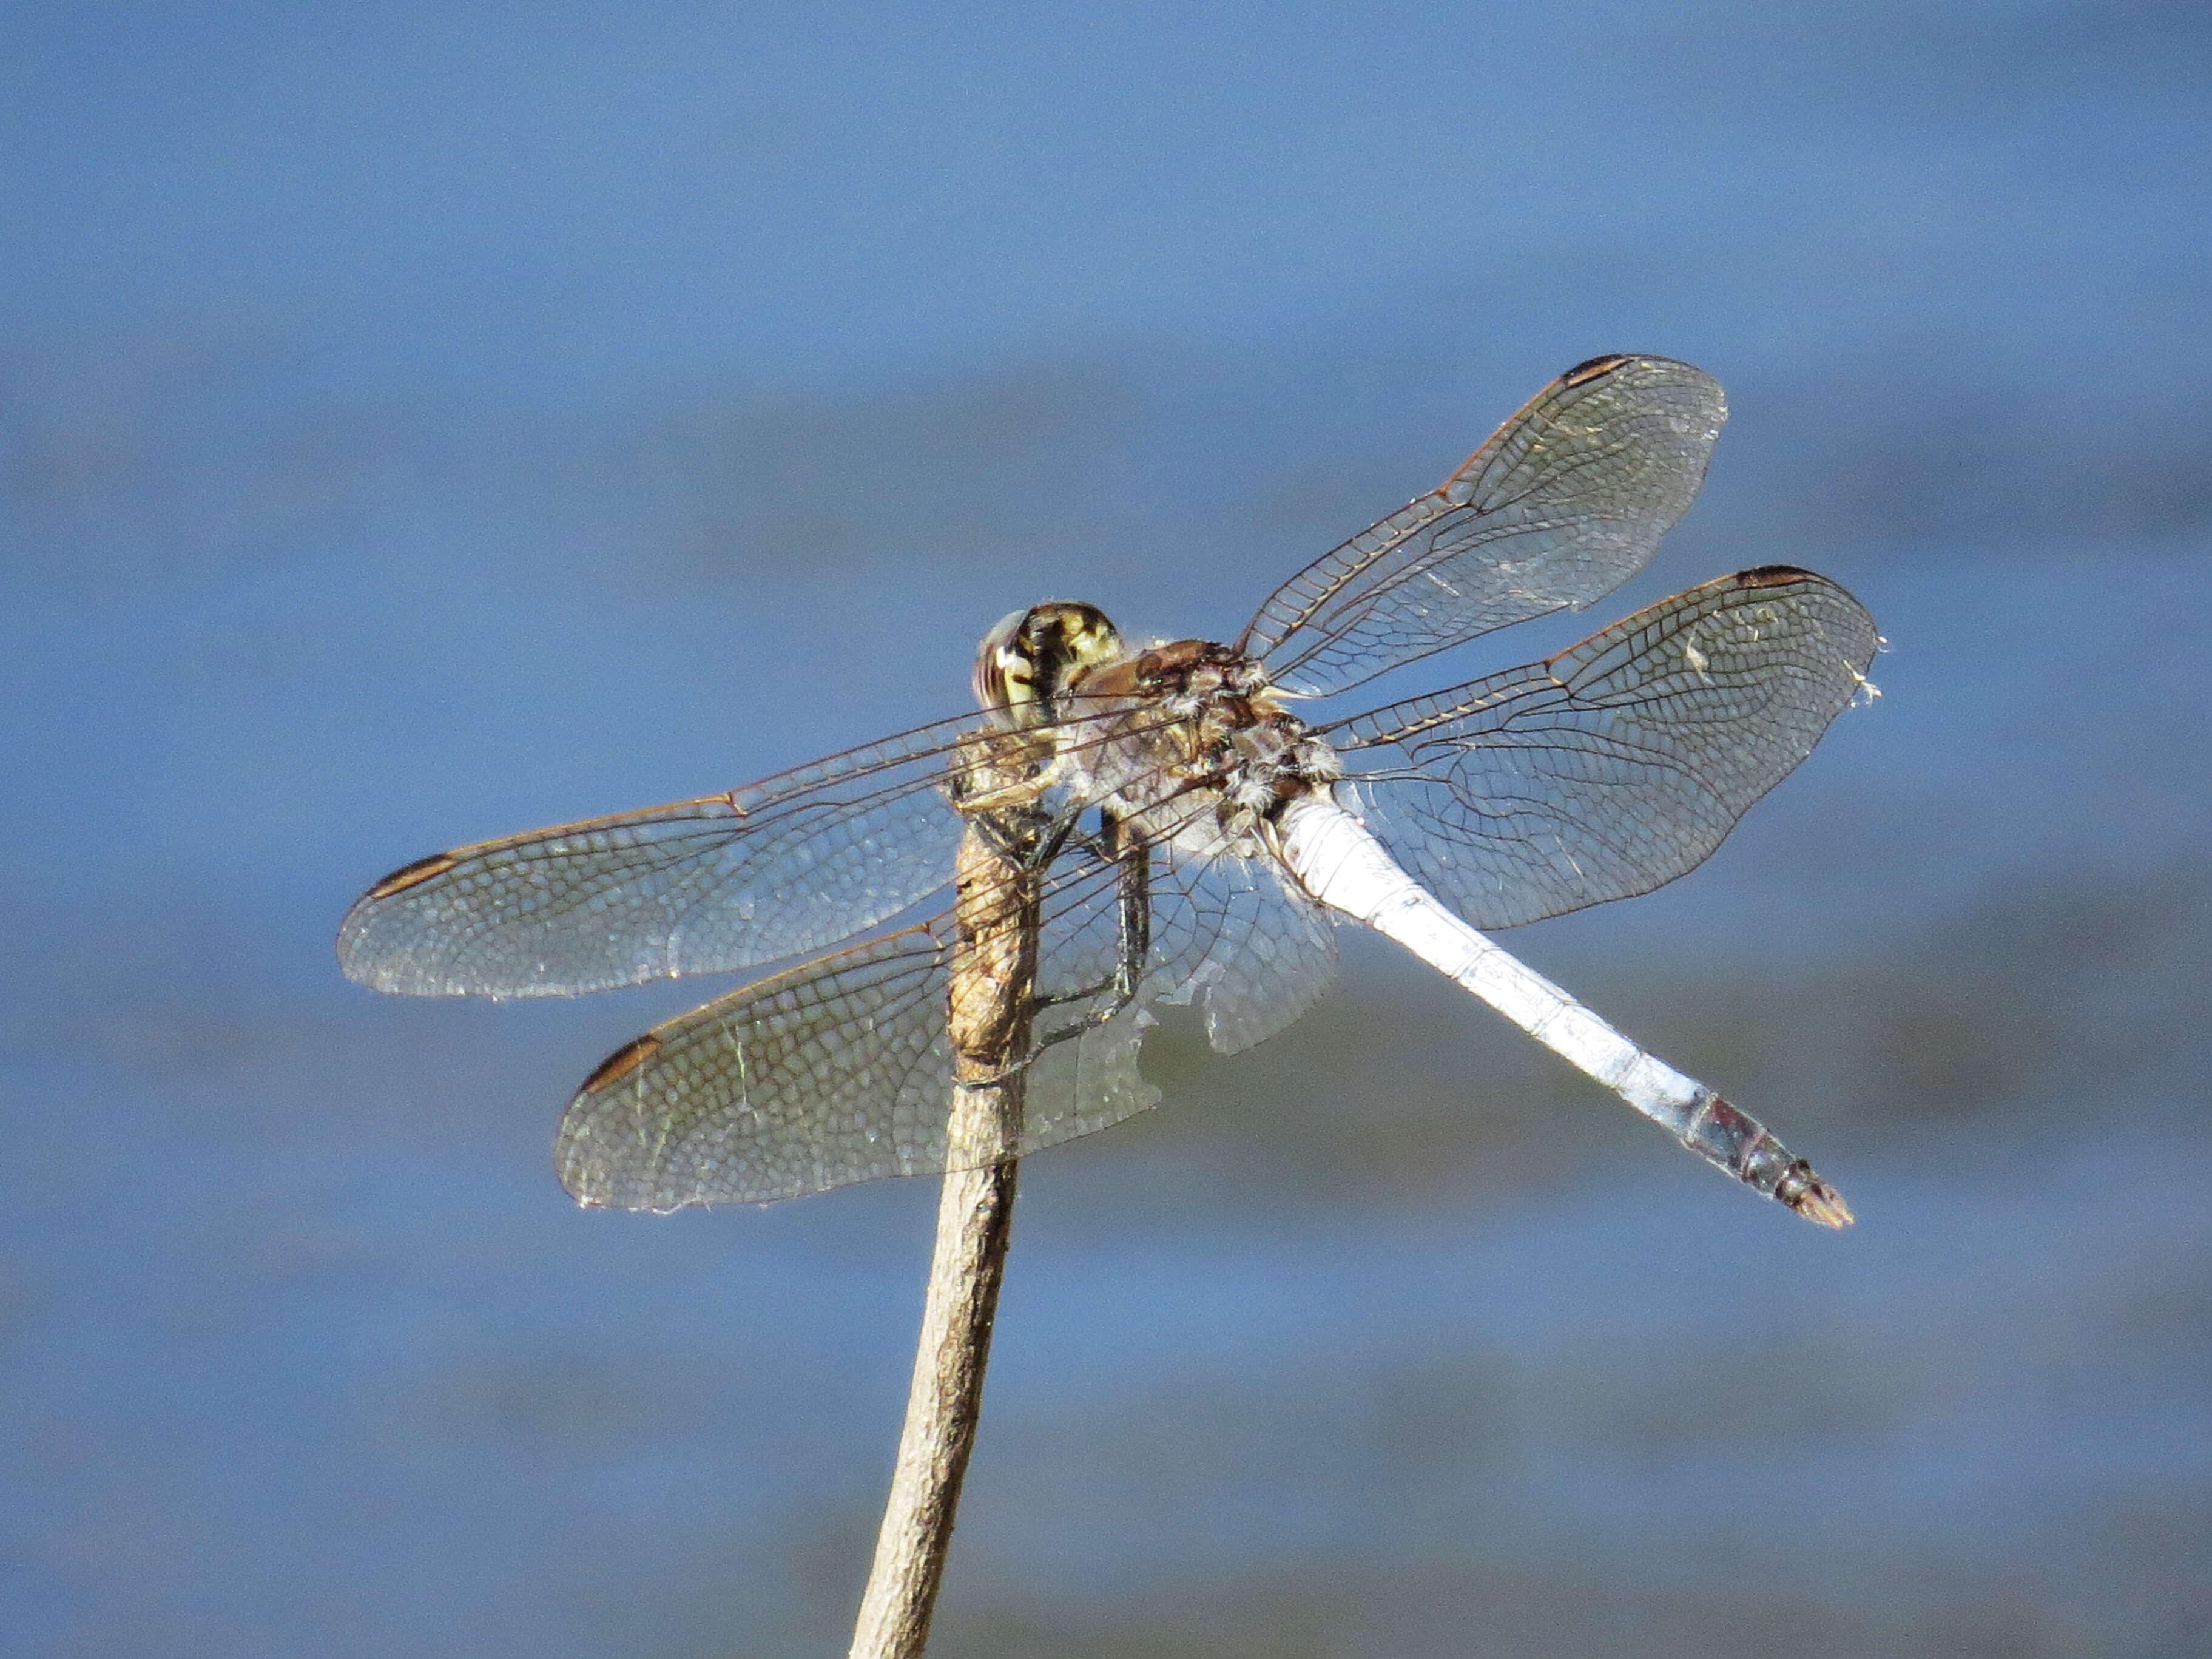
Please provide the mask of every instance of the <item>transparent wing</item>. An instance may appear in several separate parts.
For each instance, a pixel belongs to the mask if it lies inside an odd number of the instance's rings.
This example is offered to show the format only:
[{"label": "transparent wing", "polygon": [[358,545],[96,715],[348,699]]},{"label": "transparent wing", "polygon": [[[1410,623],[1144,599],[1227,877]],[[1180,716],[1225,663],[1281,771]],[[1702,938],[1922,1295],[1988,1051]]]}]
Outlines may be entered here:
[{"label": "transparent wing", "polygon": [[1074,1033],[1042,1050],[1030,1068],[1021,1150],[1025,1153],[1100,1131],[1158,1103],[1159,1093],[1138,1070],[1141,1043],[1159,1003],[1191,1006],[1201,1016],[1211,1045],[1224,1054],[1240,1052],[1285,1028],[1328,989],[1336,974],[1335,939],[1328,914],[1300,891],[1285,885],[1270,860],[1196,856],[1155,847],[1149,878],[1151,931],[1136,996],[1125,1003],[1105,986],[1127,948],[1109,890],[1093,890],[1048,921],[1041,957],[1040,991],[1065,1000],[1039,1015],[1039,1034]]},{"label": "transparent wing", "polygon": [[1328,695],[1484,632],[1601,598],[1640,568],[1695,497],[1727,410],[1720,386],[1693,366],[1659,357],[1619,356],[1595,359],[1569,371],[1525,405],[1437,489],[1416,500],[1301,571],[1262,605],[1238,643],[1267,661],[1276,684],[1299,695]]},{"label": "transparent wing", "polygon": [[1223,856],[1207,859],[1178,858],[1153,882],[1166,896],[1155,908],[1156,1000],[1194,1007],[1202,1016],[1211,1047],[1225,1055],[1242,1052],[1285,1029],[1328,989],[1336,973],[1335,938],[1330,915],[1294,885],[1285,884],[1273,860]]},{"label": "transparent wing", "polygon": [[1857,691],[1880,642],[1871,617],[1852,596],[1823,577],[1792,567],[1765,567],[1705,583],[1634,614],[1547,661],[1376,710],[1330,729],[1368,823],[1407,869],[1479,928],[1506,927],[1651,890],[1692,869],[1712,852],[1749,806],[1796,767]]},{"label": "transparent wing", "polygon": [[[575,1096],[562,1121],[555,1156],[564,1185],[584,1203],[659,1210],[712,1202],[766,1201],[892,1175],[938,1173],[946,1167],[952,1060],[945,1026],[953,929],[949,915],[761,981],[669,1022],[610,1058]],[[1048,1042],[1029,1066],[1023,1154],[1104,1128],[1157,1103],[1136,1063],[1154,1001],[1195,1002],[1218,1048],[1243,1047],[1285,1024],[1325,988],[1334,970],[1333,935],[1316,906],[1286,893],[1270,872],[1241,860],[1176,860],[1156,849],[1147,865],[1149,939],[1127,930],[1125,871],[1079,852],[1050,882],[1041,939],[1036,1033]]]},{"label": "transparent wing", "polygon": [[[1328,989],[1335,975],[1335,940],[1329,914],[1279,874],[1272,858],[1243,859],[1224,849],[1208,854],[1162,843],[1151,848],[1147,882],[1150,921],[1136,1000],[1190,1006],[1202,1017],[1211,1045],[1223,1054],[1239,1053],[1283,1030]],[[1048,902],[1040,969],[1040,990],[1087,1017],[1114,1006],[1114,997],[1102,990],[1077,998],[1077,988],[1103,988],[1124,958],[1128,943],[1110,893],[1070,890]],[[1033,1129],[1044,1120],[1034,1102],[1030,1115]],[[1039,1030],[1053,1030],[1056,1021],[1040,1018]]]},{"label": "transparent wing", "polygon": [[[994,726],[988,714],[953,718],[823,759],[724,794],[547,829],[454,849],[403,867],[372,888],[343,918],[337,950],[347,975],[380,991],[414,994],[562,995],[690,974],[732,970],[814,951],[898,915],[948,882],[962,823],[941,793],[964,740]],[[1100,723],[1103,716],[1078,712],[1066,725]]]},{"label": "transparent wing", "polygon": [[942,1170],[951,1073],[945,997],[952,933],[946,917],[749,985],[663,1024],[611,1057],[579,1091],[564,1115],[556,1142],[556,1164],[564,1186],[583,1203],[665,1211],[701,1202],[766,1201],[884,1176]]}]

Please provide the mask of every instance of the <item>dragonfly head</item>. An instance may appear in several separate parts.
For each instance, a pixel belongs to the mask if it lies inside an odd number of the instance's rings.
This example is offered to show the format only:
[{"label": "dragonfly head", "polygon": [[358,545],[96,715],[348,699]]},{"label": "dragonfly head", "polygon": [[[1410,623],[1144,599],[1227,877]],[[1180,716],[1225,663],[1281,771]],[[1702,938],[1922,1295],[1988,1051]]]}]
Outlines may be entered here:
[{"label": "dragonfly head", "polygon": [[980,706],[1012,714],[1019,722],[1048,711],[1052,700],[1086,672],[1127,654],[1115,627],[1098,608],[1084,603],[1052,601],[1008,615],[988,633],[979,647],[971,681]]}]

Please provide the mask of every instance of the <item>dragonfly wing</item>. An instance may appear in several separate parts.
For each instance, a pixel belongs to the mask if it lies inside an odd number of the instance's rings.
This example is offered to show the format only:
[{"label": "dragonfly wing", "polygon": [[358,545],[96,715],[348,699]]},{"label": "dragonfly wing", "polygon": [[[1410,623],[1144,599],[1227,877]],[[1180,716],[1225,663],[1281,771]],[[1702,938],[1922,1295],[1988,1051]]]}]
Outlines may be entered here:
[{"label": "dragonfly wing", "polygon": [[1330,988],[1337,973],[1335,936],[1328,913],[1284,878],[1273,860],[1225,856],[1176,862],[1162,884],[1167,893],[1155,928],[1167,936],[1159,953],[1160,1000],[1195,1006],[1203,1016],[1211,1047],[1224,1055],[1240,1052],[1285,1030]]},{"label": "dragonfly wing", "polygon": [[[668,1022],[608,1059],[570,1102],[556,1139],[556,1163],[568,1190],[586,1203],[654,1211],[715,1202],[766,1201],[892,1175],[939,1173],[946,1167],[952,1066],[945,1026],[952,921],[945,916],[760,981]],[[1141,1077],[1137,1059],[1157,1001],[1196,1003],[1216,1046],[1230,1052],[1279,1030],[1325,989],[1334,971],[1334,935],[1320,910],[1257,864],[1235,860],[1179,860],[1158,848],[1149,856],[1146,933],[1128,933],[1127,870],[1079,849],[1054,870],[1043,898],[1034,1031],[1043,1045],[1028,1064],[1023,1154],[1103,1129],[1157,1103],[1159,1093]]]},{"label": "dragonfly wing", "polygon": [[[556,1163],[564,1186],[585,1204],[664,1212],[695,1204],[775,1200],[889,1176],[938,1174],[947,1168],[953,1066],[945,1021],[954,928],[950,915],[751,984],[665,1024],[606,1060],[571,1100],[556,1139]],[[1103,1128],[1156,1103],[1158,1093],[1140,1078],[1136,1056],[1149,1024],[1143,994],[1122,1002],[1110,988],[1123,957],[1116,872],[1096,865],[1064,873],[1048,895],[1039,953],[1037,1036],[1067,1032],[1030,1062],[1023,1153]]]},{"label": "dragonfly wing", "polygon": [[971,714],[925,726],[717,796],[544,830],[446,852],[392,873],[356,902],[341,925],[337,953],[348,976],[383,991],[416,994],[562,995],[692,973],[730,970],[805,953],[861,931],[909,907],[947,881],[962,825],[939,790],[963,738],[990,724],[989,715]]},{"label": "dragonfly wing", "polygon": [[1546,661],[1362,714],[1329,731],[1369,823],[1405,866],[1479,928],[1506,927],[1655,889],[1703,862],[1749,806],[1797,765],[1858,690],[1880,642],[1871,617],[1852,596],[1823,577],[1789,567],[1769,567],[1711,581],[1649,607]]},{"label": "dragonfly wing", "polygon": [[778,1200],[882,1176],[943,1170],[951,1073],[945,1014],[951,928],[941,919],[766,978],[669,1021],[611,1056],[580,1090],[565,1113],[556,1143],[556,1164],[564,1186],[584,1204],[666,1212],[689,1205]]},{"label": "dragonfly wing", "polygon": [[1040,1035],[1073,1028],[1077,1034],[1043,1049],[1030,1066],[1022,1146],[1024,1153],[1102,1130],[1158,1103],[1158,1091],[1139,1073],[1138,1057],[1157,1004],[1189,1006],[1199,1012],[1216,1051],[1237,1053],[1283,1030],[1326,992],[1336,974],[1335,939],[1328,915],[1303,893],[1285,885],[1269,860],[1188,854],[1164,847],[1152,849],[1149,878],[1149,938],[1135,995],[1124,1004],[1110,986],[1128,953],[1114,886],[1071,884],[1049,900],[1038,972],[1040,992],[1062,1000],[1036,1019]]},{"label": "dragonfly wing", "polygon": [[1526,404],[1439,488],[1387,517],[1292,577],[1260,608],[1239,644],[1267,661],[1276,684],[1297,694],[1338,693],[1382,672],[1498,628],[1595,600],[1639,570],[1696,495],[1727,410],[1719,384],[1693,366],[1660,357],[1621,356],[1595,359],[1569,371]]},{"label": "dragonfly wing", "polygon": [[[1088,873],[1079,869],[1062,874],[1046,899],[1038,963],[1038,992],[1046,1003],[1035,1015],[1034,1036],[1044,1043],[1028,1066],[1020,1149],[1024,1154],[1103,1130],[1158,1104],[1160,1092],[1141,1077],[1138,1061],[1145,1036],[1155,1022],[1148,1009],[1156,994],[1157,948],[1148,940],[1135,975],[1125,975],[1135,954],[1123,926],[1121,872],[1108,868]],[[1147,881],[1148,930],[1157,929],[1162,919],[1158,884]],[[1133,980],[1135,994],[1124,999],[1116,982]]]}]

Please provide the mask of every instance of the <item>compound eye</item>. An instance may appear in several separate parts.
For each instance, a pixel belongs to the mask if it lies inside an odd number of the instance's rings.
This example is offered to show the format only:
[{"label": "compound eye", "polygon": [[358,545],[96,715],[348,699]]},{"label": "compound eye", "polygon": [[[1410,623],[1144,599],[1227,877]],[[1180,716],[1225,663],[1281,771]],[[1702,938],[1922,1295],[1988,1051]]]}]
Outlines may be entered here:
[{"label": "compound eye", "polygon": [[971,686],[980,708],[1005,710],[1018,701],[1028,701],[1033,678],[1033,659],[1028,636],[1031,611],[1010,612],[988,631],[979,645],[971,675]]}]

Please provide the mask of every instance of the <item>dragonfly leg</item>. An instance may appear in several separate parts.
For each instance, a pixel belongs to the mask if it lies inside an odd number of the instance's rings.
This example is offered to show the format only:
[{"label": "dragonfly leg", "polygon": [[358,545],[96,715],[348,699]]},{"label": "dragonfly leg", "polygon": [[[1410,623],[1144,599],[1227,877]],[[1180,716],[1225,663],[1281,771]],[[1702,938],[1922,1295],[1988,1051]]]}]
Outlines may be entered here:
[{"label": "dragonfly leg", "polygon": [[[1030,805],[1019,808],[975,813],[969,820],[999,854],[1026,872],[1041,871],[1065,851],[1077,828],[1083,808],[1078,806],[1054,814]],[[971,804],[963,802],[962,811],[973,811]]]},{"label": "dragonfly leg", "polygon": [[1024,870],[1035,867],[1033,860],[1044,833],[1042,816],[1032,811],[1008,810],[972,816],[969,823],[998,856],[1008,865]]},{"label": "dragonfly leg", "polygon": [[1117,865],[1118,953],[1113,975],[1082,989],[1041,997],[1034,1006],[1039,1010],[1107,997],[1081,1019],[1032,1042],[1031,1055],[1109,1023],[1133,1004],[1146,972],[1151,951],[1150,852],[1141,839],[1127,835],[1120,821],[1108,814],[1098,836],[1089,842],[1095,854]]}]

